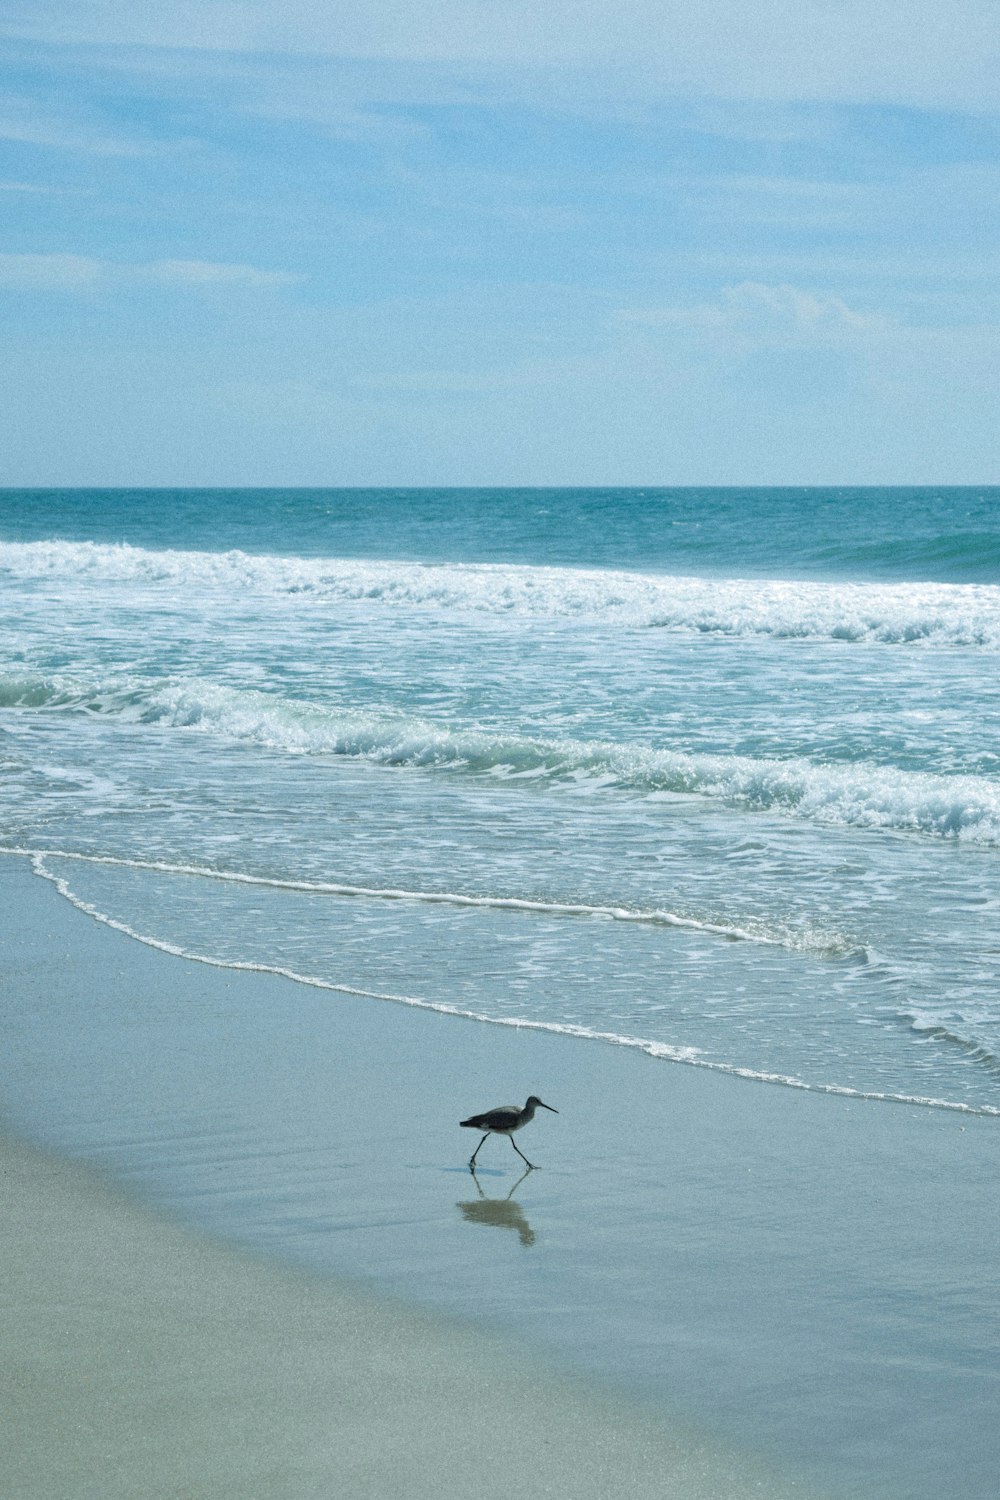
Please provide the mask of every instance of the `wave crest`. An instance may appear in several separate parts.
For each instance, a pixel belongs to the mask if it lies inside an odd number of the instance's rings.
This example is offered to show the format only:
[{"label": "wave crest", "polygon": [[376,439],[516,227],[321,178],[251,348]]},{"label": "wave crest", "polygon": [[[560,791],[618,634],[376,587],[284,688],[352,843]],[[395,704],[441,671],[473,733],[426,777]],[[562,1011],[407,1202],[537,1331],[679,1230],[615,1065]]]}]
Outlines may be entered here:
[{"label": "wave crest", "polygon": [[290,753],[358,758],[386,766],[419,768],[576,787],[593,792],[622,791],[643,795],[697,795],[762,812],[773,811],[822,823],[960,839],[985,844],[1000,844],[1000,785],[981,776],[922,773],[867,762],[843,764],[689,752],[645,745],[572,739],[546,739],[474,728],[455,728],[412,716],[335,708],[197,680],[158,683],[139,679],[90,687],[65,680],[15,675],[0,677],[0,705],[79,711],[222,736]]},{"label": "wave crest", "polygon": [[503,564],[428,564],[383,560],[290,557],[229,552],[151,551],[131,546],[55,541],[0,544],[0,569],[17,580],[66,585],[125,584],[138,588],[201,589],[231,597],[304,595],[318,604],[367,604],[373,607],[445,610],[511,617],[598,620],[610,625],[740,637],[813,638],[846,642],[1000,649],[1000,587],[984,584],[824,582],[656,575],[621,571]]}]

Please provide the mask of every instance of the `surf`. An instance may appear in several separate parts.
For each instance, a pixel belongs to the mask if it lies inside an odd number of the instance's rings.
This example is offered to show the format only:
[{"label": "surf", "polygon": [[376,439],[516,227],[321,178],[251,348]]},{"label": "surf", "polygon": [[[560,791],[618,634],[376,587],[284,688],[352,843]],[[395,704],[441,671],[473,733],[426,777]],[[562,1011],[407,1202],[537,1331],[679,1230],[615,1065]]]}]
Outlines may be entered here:
[{"label": "surf", "polygon": [[1000,784],[985,776],[914,771],[868,760],[849,762],[704,753],[631,742],[536,736],[440,722],[407,713],[326,705],[254,689],[239,689],[196,678],[170,681],[113,677],[86,682],[55,674],[9,673],[0,678],[0,707],[67,712],[219,737],[290,754],[361,760],[392,769],[490,779],[513,790],[532,784],[597,796],[696,797],[720,801],[747,814],[770,813],[820,824],[989,845],[1000,843]]},{"label": "surf", "polygon": [[301,599],[303,605],[451,613],[515,619],[597,623],[619,628],[720,636],[948,648],[1000,650],[1000,586],[976,583],[888,583],[701,576],[606,569],[487,563],[414,563],[389,559],[313,558],[229,551],[151,550],[123,544],[57,541],[0,542],[0,573],[25,584],[51,589],[115,586],[151,595],[196,590],[225,601],[242,598]]},{"label": "surf", "polygon": [[94,921],[141,944],[181,959],[215,968],[274,975],[310,988],[418,1009],[484,1025],[556,1035],[638,1051],[655,1060],[694,1067],[740,1079],[794,1090],[874,1103],[895,1104],[980,1117],[1000,1118],[1000,1107],[920,1094],[857,1088],[835,1082],[811,1082],[792,1075],[705,1057],[698,1047],[679,1045],[622,1032],[567,1022],[517,1016],[499,1016],[423,996],[370,989],[339,982],[284,965],[220,957],[159,938],[118,919],[76,892],[68,879],[50,868],[50,860],[66,857],[34,851],[1,851],[28,857],[34,874],[50,883],[64,900]]}]

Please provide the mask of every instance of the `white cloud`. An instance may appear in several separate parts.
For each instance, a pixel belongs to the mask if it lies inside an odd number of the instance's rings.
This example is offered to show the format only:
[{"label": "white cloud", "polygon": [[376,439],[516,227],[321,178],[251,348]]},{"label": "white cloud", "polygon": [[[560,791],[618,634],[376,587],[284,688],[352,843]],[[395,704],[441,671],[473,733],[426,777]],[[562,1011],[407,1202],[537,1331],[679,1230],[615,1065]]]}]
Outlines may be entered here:
[{"label": "white cloud", "polygon": [[27,96],[8,93],[0,97],[0,138],[20,144],[111,157],[131,157],[150,154],[152,147],[120,133],[110,132],[103,125],[65,108],[57,108]]},{"label": "white cloud", "polygon": [[38,292],[84,290],[101,284],[121,286],[131,283],[154,282],[168,288],[199,290],[232,289],[264,289],[300,283],[307,278],[297,274],[247,265],[195,260],[166,260],[132,265],[72,254],[26,254],[0,253],[0,288]]},{"label": "white cloud", "polygon": [[55,290],[77,290],[95,285],[101,274],[103,265],[98,259],[70,254],[0,254],[0,287],[16,290],[45,292]]},{"label": "white cloud", "polygon": [[608,93],[664,88],[692,95],[763,100],[814,99],[910,102],[982,109],[1000,105],[1000,33],[992,0],[784,0],[709,0],[697,7],[684,0],[474,0],[439,0],[434,6],[414,6],[411,0],[371,0],[363,5],[330,5],[327,0],[212,0],[168,0],[152,8],[128,0],[12,0],[5,34],[51,42],[301,54],[413,63],[589,71],[604,75]]},{"label": "white cloud", "polygon": [[244,264],[219,263],[201,260],[165,259],[135,268],[139,275],[170,285],[197,288],[232,287],[260,288],[295,284],[305,280],[305,276],[278,270],[270,270]]},{"label": "white cloud", "polygon": [[56,195],[78,194],[84,190],[78,189],[72,189],[40,184],[12,181],[0,181],[0,192],[21,193],[31,195],[42,195],[47,196]]},{"label": "white cloud", "polygon": [[621,310],[614,319],[619,325],[694,331],[728,336],[758,344],[828,345],[849,343],[884,331],[892,325],[883,315],[858,313],[837,296],[818,296],[787,284],[771,285],[761,282],[747,281],[723,289],[717,302],[680,306]]}]

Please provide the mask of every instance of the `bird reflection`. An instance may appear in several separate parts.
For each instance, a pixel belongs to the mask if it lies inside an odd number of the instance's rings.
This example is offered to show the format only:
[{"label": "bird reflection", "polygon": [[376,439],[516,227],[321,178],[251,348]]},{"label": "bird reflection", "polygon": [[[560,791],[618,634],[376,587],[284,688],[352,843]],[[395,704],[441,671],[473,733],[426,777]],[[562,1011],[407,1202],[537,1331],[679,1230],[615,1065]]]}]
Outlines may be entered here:
[{"label": "bird reflection", "polygon": [[467,1222],[496,1226],[515,1230],[523,1247],[535,1244],[535,1235],[524,1215],[520,1205],[512,1200],[515,1191],[529,1174],[530,1169],[523,1173],[504,1198],[487,1198],[474,1170],[471,1174],[479,1195],[478,1199],[457,1204]]}]

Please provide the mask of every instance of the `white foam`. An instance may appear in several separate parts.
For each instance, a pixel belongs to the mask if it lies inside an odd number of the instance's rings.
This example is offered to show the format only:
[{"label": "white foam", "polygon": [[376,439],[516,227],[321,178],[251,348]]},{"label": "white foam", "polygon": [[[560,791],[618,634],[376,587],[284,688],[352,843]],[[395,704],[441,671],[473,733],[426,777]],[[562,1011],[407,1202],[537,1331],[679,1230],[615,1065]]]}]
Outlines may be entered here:
[{"label": "white foam", "polygon": [[354,757],[384,765],[418,767],[535,780],[648,794],[665,793],[715,798],[756,811],[771,811],[824,824],[952,838],[986,845],[1000,843],[1000,784],[986,777],[916,772],[863,760],[850,764],[685,752],[639,744],[534,737],[443,725],[419,717],[326,707],[249,689],[236,689],[198,679],[168,683],[130,679],[89,686],[60,679],[0,677],[0,703],[80,707],[133,720],[225,736],[292,753]]},{"label": "white foam", "polygon": [[501,564],[426,564],[374,559],[309,558],[172,550],[152,551],[129,546],[52,540],[27,543],[0,543],[0,568],[17,579],[86,586],[125,583],[139,589],[208,590],[226,597],[300,595],[319,604],[364,602],[374,607],[465,611],[500,616],[598,620],[613,625],[729,635],[988,648],[1000,649],[1000,587],[981,584],[828,582],[656,575],[625,571]]},{"label": "white foam", "polygon": [[213,967],[269,974],[314,988],[431,1011],[461,1019],[520,1030],[546,1032],[638,1050],[655,1059],[685,1064],[753,1082],[772,1084],[801,1091],[881,1103],[893,1103],[978,1116],[1000,1117],[1000,1107],[978,1106],[937,1098],[857,1089],[833,1083],[809,1083],[793,1076],[758,1070],[703,1058],[698,1049],[567,1023],[489,1016],[424,997],[373,991],[309,975],[282,966],[219,958],[196,952],[140,932],[104,912],[75,893],[65,878],[48,869],[43,854],[35,853],[30,856],[34,872],[54,885],[59,894],[79,911],[127,937],[159,951]]},{"label": "white foam", "polygon": [[0,847],[0,854],[20,855],[35,861],[57,859],[101,866],[111,866],[314,895],[526,913],[534,915],[594,919],[678,928],[736,940],[844,956],[867,957],[867,950],[834,934],[818,932],[780,932],[772,929],[703,920],[662,909],[629,908],[617,906],[414,889],[354,885],[348,883],[282,879],[177,862],[94,854],[50,848]]}]

